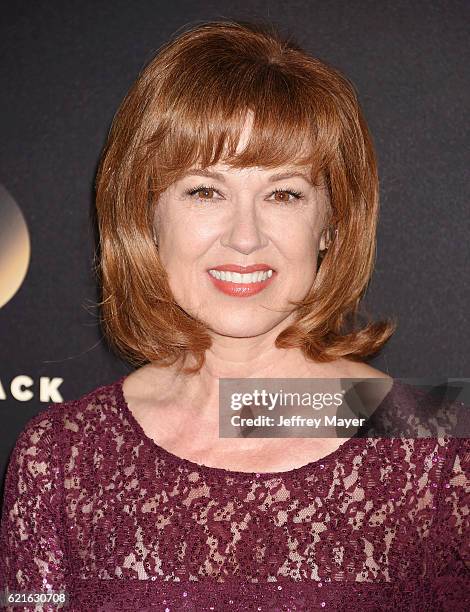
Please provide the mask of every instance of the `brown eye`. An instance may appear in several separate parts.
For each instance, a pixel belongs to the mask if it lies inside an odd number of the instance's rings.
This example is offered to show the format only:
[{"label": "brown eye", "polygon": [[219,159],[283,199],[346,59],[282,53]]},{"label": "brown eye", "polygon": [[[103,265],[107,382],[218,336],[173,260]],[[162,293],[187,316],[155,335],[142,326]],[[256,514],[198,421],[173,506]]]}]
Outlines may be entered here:
[{"label": "brown eye", "polygon": [[196,193],[200,195],[198,196],[202,198],[200,199],[212,199],[212,198],[214,191],[213,189],[209,188],[202,188],[204,189],[199,189]]},{"label": "brown eye", "polygon": [[276,189],[273,193],[275,199],[278,203],[285,204],[289,204],[296,200],[300,200],[304,197],[302,193],[298,191],[294,191],[289,189]]},{"label": "brown eye", "polygon": [[214,193],[217,193],[216,187],[200,185],[196,187],[185,192],[188,196],[195,197],[196,200],[204,200],[209,201],[214,199]]},{"label": "brown eye", "polygon": [[280,202],[285,203],[289,202],[290,200],[290,194],[286,192],[280,191],[276,192],[275,193],[275,199]]}]

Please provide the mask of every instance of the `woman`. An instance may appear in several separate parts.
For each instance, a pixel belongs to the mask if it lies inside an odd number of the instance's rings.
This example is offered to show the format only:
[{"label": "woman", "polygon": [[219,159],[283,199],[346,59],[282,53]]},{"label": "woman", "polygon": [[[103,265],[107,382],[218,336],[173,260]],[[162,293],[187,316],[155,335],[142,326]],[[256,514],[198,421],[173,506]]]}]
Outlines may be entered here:
[{"label": "woman", "polygon": [[3,558],[0,575],[10,591],[67,592],[72,610],[436,610],[452,601],[452,609],[464,609],[469,576],[468,511],[469,447],[467,439],[292,438],[219,438],[219,380],[225,378],[382,379],[378,402],[407,418],[413,415],[420,392],[363,363],[383,346],[395,330],[394,322],[359,322],[358,307],[372,271],[378,210],[378,183],[373,146],[352,85],[340,73],[270,29],[226,20],[196,26],[165,45],[140,75],[116,114],[97,177],[97,208],[100,233],[103,322],[109,341],[138,369],[115,382],[95,389],[77,400],[50,406],[31,420],[18,439],[9,463],[2,526]]}]

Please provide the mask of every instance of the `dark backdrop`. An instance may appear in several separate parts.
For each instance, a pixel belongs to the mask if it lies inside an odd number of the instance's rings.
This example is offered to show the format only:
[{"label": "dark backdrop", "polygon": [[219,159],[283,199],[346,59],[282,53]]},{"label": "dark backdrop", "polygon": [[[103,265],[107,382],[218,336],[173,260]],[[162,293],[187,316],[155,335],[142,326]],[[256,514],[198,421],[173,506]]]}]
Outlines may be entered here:
[{"label": "dark backdrop", "polygon": [[[96,242],[92,220],[93,194],[92,185],[99,155],[115,111],[140,69],[175,31],[202,20],[223,18],[271,20],[307,49],[340,69],[354,82],[376,144],[381,182],[381,209],[376,270],[364,303],[375,316],[396,315],[400,328],[384,350],[371,364],[396,377],[468,377],[469,227],[468,185],[465,172],[468,167],[468,131],[464,116],[469,87],[468,0],[397,1],[243,1],[235,11],[227,0],[200,2],[177,0],[171,2],[141,1],[44,0],[36,2],[15,0],[3,8],[0,43],[1,123],[0,180],[24,216],[31,242],[29,269],[17,293],[0,308],[1,363],[0,368],[0,459],[1,477],[16,436],[27,420],[52,400],[41,380],[58,379],[61,399],[73,399],[98,386],[111,382],[131,368],[111,354],[103,340],[94,303],[98,298],[92,268]],[[23,382],[32,394],[18,393],[12,383]]]}]

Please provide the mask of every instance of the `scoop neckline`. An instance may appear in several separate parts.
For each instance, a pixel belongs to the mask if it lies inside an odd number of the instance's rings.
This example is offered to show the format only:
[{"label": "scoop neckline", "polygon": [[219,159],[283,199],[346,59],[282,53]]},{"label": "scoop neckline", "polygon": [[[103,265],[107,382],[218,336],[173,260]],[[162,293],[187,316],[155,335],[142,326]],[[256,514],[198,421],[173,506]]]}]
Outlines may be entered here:
[{"label": "scoop neckline", "polygon": [[[129,374],[125,374],[115,381],[114,386],[117,404],[121,411],[126,417],[138,438],[153,452],[174,464],[202,472],[209,476],[229,476],[233,477],[260,480],[274,478],[283,478],[296,477],[316,468],[324,471],[328,464],[332,462],[352,448],[364,445],[364,439],[353,436],[349,438],[334,450],[323,457],[309,462],[301,466],[284,471],[260,472],[232,470],[221,467],[205,465],[177,455],[166,449],[149,437],[132,412],[124,395],[123,384]],[[384,405],[390,398],[396,386],[396,381],[392,377],[392,385],[378,406]]]}]

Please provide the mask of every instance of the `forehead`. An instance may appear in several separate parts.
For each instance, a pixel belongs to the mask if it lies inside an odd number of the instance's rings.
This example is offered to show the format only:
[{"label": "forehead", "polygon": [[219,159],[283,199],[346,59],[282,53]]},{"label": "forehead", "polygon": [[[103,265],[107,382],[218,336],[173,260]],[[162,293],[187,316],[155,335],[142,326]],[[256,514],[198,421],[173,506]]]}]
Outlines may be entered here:
[{"label": "forehead", "polygon": [[195,165],[183,173],[182,178],[188,176],[202,176],[219,180],[223,182],[228,176],[243,176],[254,175],[261,176],[269,181],[284,180],[296,177],[301,178],[310,183],[309,168],[306,166],[281,166],[277,168],[264,168],[260,166],[255,166],[247,168],[235,168],[223,163],[218,163],[207,168],[203,168]]}]

